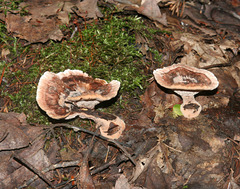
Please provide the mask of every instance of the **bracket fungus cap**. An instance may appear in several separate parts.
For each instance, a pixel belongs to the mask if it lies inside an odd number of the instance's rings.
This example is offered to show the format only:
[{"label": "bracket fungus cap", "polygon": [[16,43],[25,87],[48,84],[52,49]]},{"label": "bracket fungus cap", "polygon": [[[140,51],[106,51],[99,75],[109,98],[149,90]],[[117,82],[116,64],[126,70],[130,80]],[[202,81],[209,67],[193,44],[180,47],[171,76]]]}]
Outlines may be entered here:
[{"label": "bracket fungus cap", "polygon": [[125,124],[123,120],[117,116],[110,114],[102,112],[91,110],[93,109],[79,108],[76,110],[74,110],[75,113],[74,117],[77,116],[78,116],[83,119],[89,119],[93,120],[96,124],[96,127],[99,128],[101,135],[110,139],[118,139],[121,135],[123,131],[125,128]]},{"label": "bracket fungus cap", "polygon": [[202,108],[200,104],[195,100],[194,96],[201,91],[206,90],[212,90],[218,87],[219,83],[215,75],[211,72],[206,70],[188,66],[181,64],[174,64],[174,65],[160,69],[156,69],[153,73],[156,80],[158,84],[166,88],[171,89],[176,93],[182,97],[183,102],[180,108],[184,116],[185,117],[190,119],[198,116]]},{"label": "bracket fungus cap", "polygon": [[75,106],[82,108],[92,109],[98,104],[103,101],[109,100],[117,95],[118,91],[120,87],[120,82],[115,80],[108,83],[104,80],[96,78],[95,79],[79,70],[66,70],[56,74],[48,71],[43,74],[40,79],[38,84],[37,93],[36,99],[40,108],[46,112],[50,117],[56,119],[60,119],[65,118],[74,114],[72,111],[72,107]]},{"label": "bracket fungus cap", "polygon": [[95,79],[79,70],[66,70],[57,74],[50,72],[45,72],[40,78],[37,90],[37,94],[36,99],[40,108],[46,112],[48,116],[54,119],[71,119],[77,116],[83,119],[90,119],[96,122],[98,128],[99,128],[101,135],[111,139],[116,139],[121,136],[122,132],[125,128],[125,124],[123,120],[116,116],[109,114],[98,112],[92,109],[102,101],[108,100],[116,96],[120,87],[120,82],[115,80],[108,83],[104,80],[96,78]]}]

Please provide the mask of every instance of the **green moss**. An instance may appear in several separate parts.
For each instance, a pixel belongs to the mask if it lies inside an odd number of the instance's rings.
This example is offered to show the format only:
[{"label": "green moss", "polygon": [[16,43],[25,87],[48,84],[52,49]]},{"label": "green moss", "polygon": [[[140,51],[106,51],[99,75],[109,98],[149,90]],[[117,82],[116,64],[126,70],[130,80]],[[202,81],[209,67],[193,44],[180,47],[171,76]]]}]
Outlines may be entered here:
[{"label": "green moss", "polygon": [[[51,41],[41,47],[33,49],[29,47],[23,47],[17,42],[16,38],[12,38],[11,44],[9,48],[13,57],[24,56],[30,56],[32,61],[27,64],[32,64],[27,70],[19,69],[13,72],[10,68],[17,65],[18,61],[13,61],[6,64],[7,68],[4,76],[8,82],[1,84],[4,88],[2,95],[7,96],[11,99],[11,106],[9,106],[9,111],[24,112],[27,116],[29,121],[36,123],[48,123],[48,119],[38,107],[36,101],[36,94],[37,84],[40,77],[45,71],[51,71],[56,73],[68,69],[76,69],[81,70],[96,78],[104,79],[108,81],[117,80],[121,82],[120,96],[126,94],[131,97],[137,97],[139,93],[135,92],[140,90],[144,91],[146,85],[147,75],[144,71],[145,65],[141,59],[142,55],[137,47],[135,43],[135,32],[145,31],[146,27],[139,17],[133,16],[122,18],[110,15],[106,18],[90,24],[81,23],[73,38],[59,42],[55,42]],[[75,28],[61,27],[71,33]],[[160,56],[156,58],[160,61]],[[14,86],[10,88],[10,83]],[[29,52],[34,55],[28,55]],[[15,90],[13,94],[11,90]],[[0,65],[4,64],[3,61]]]},{"label": "green moss", "polygon": [[77,33],[75,37],[69,41],[64,41],[60,44],[52,42],[49,44],[47,48],[41,50],[40,60],[43,69],[42,72],[49,70],[54,72],[58,72],[67,69],[77,69],[82,70],[92,76],[104,79],[108,81],[115,79],[121,81],[121,90],[131,92],[137,87],[143,88],[140,82],[144,79],[143,66],[141,60],[142,55],[136,47],[135,42],[135,37],[133,33],[131,33],[135,26],[140,29],[140,25],[144,26],[142,22],[136,17],[130,17],[124,18],[112,17],[111,20],[101,20],[96,24],[90,24],[86,26],[88,28]]},{"label": "green moss", "polygon": [[21,15],[25,15],[29,12],[28,11],[24,9],[27,7],[21,7],[20,9],[19,5],[22,1],[23,3],[23,0],[0,0],[0,11],[2,12],[6,15],[8,11],[12,11],[16,12],[17,10]]}]

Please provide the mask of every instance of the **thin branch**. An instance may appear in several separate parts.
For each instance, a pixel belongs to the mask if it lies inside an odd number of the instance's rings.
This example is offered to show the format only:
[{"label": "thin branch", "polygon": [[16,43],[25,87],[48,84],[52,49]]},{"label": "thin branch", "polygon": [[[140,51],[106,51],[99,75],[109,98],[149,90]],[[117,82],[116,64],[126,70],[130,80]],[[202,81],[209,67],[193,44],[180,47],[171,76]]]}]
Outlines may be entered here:
[{"label": "thin branch", "polygon": [[89,170],[88,161],[90,154],[93,148],[93,146],[95,135],[93,135],[90,143],[88,149],[85,154],[82,161],[78,174],[76,177],[76,181],[77,187],[78,189],[85,188],[94,188],[94,185],[92,177]]},{"label": "thin branch", "polygon": [[[122,145],[117,141],[110,139],[107,138],[101,135],[82,128],[81,127],[73,126],[69,124],[60,123],[58,124],[53,124],[48,126],[42,125],[41,126],[47,129],[55,128],[59,127],[63,127],[67,128],[72,129],[76,132],[83,132],[92,135],[101,139],[107,141],[111,143],[115,146],[119,148],[124,153],[123,155],[127,158],[122,157],[120,161],[116,162],[115,164],[118,164],[129,159],[135,166],[136,164],[136,162],[135,161]],[[42,170],[43,173],[45,173],[52,170],[60,168],[75,166],[77,166],[79,167],[80,160],[76,160],[76,161],[67,162],[63,162],[58,164],[52,165]],[[114,162],[110,162],[100,167],[95,170],[93,170],[90,172],[92,176],[93,175],[105,169],[114,164]],[[30,179],[23,185],[18,187],[18,189],[21,189],[26,187],[36,180],[39,177],[36,175]],[[127,144],[122,144],[125,145]]]},{"label": "thin branch", "polygon": [[119,165],[119,164],[128,160],[126,156],[125,155],[121,155],[119,159],[118,160],[114,159],[108,162],[97,168],[90,171],[91,175],[94,175],[110,167],[111,166],[115,165]]},{"label": "thin branch", "polygon": [[[99,167],[90,171],[90,174],[93,175],[94,175],[114,165],[118,165],[123,162],[127,161],[128,159],[125,155],[121,155],[118,161],[116,161],[116,159],[109,161],[111,162],[106,163]],[[52,165],[42,170],[43,173],[45,173],[56,169],[70,167],[79,167],[79,163],[83,160],[76,160],[74,161],[67,162],[63,162],[56,164]],[[30,179],[27,181],[26,181],[24,185],[18,187],[17,189],[21,189],[25,188],[35,181],[38,177],[36,174],[35,176]]]},{"label": "thin branch", "polygon": [[13,157],[16,161],[20,163],[34,173],[46,183],[53,188],[55,188],[55,187],[51,182],[42,172],[38,170],[32,165],[23,158],[18,155],[15,153],[13,153]]},{"label": "thin branch", "polygon": [[[76,161],[66,162],[62,162],[57,164],[51,165],[52,166],[46,168],[43,170],[41,171],[44,173],[49,172],[49,171],[61,168],[70,167],[79,167],[79,165],[77,164],[79,164],[81,160],[74,160]],[[38,178],[38,176],[36,175],[30,179],[23,185],[18,187],[17,189],[21,189],[26,187],[28,186]]]},{"label": "thin branch", "polygon": [[99,138],[107,141],[113,144],[120,149],[121,149],[122,153],[123,151],[124,153],[135,166],[136,164],[136,162],[135,161],[127,151],[118,141],[111,139],[105,137],[99,134],[97,134],[94,132],[92,132],[88,130],[84,129],[80,127],[75,126],[68,124],[61,123],[57,124],[53,124],[48,126],[53,128],[60,127],[65,127],[71,129],[72,129],[76,132],[80,132],[79,131],[87,133],[95,136]]}]

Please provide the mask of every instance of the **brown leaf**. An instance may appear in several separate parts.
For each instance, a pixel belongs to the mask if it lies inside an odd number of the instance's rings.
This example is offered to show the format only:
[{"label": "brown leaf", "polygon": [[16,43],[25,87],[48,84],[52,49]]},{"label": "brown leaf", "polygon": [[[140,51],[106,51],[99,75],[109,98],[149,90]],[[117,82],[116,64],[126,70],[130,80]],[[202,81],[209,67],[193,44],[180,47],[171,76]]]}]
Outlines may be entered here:
[{"label": "brown leaf", "polygon": [[[173,33],[174,38],[175,40],[170,43],[170,44],[174,50],[175,49],[180,46],[183,46],[186,54],[181,60],[181,63],[184,64],[201,68],[209,66],[220,65],[222,65],[227,64],[234,54],[237,54],[238,50],[238,45],[235,41],[231,40],[227,40],[227,39],[219,41],[217,45],[216,42],[206,43],[207,39],[202,35],[194,35],[190,33],[183,33],[181,34],[177,33]],[[230,49],[232,51],[229,55],[228,53]]]},{"label": "brown leaf", "polygon": [[120,174],[120,176],[117,180],[115,184],[115,189],[124,189],[122,188],[126,189],[130,189],[130,185],[127,178],[122,174],[121,176]]},{"label": "brown leaf", "polygon": [[25,147],[29,144],[30,141],[27,135],[19,128],[20,124],[20,122],[17,118],[10,114],[0,114],[0,151],[3,150],[10,150],[17,149]]},{"label": "brown leaf", "polygon": [[[31,178],[35,174],[20,163],[16,161],[12,158],[12,149],[19,157],[23,157],[27,162],[33,166],[38,170],[42,170],[45,168],[50,166],[50,162],[43,149],[45,138],[39,139],[41,140],[36,139],[41,133],[43,128],[39,127],[31,126],[26,123],[26,118],[24,114],[10,113],[0,113],[0,135],[1,139],[0,146],[0,188],[14,188],[23,184],[23,182]],[[38,185],[36,186],[46,188],[46,183],[42,181],[38,180]],[[46,174],[50,177],[51,177],[51,174]],[[31,142],[31,145],[28,144]]]},{"label": "brown leaf", "polygon": [[97,4],[97,0],[85,0],[83,1],[78,3],[77,6],[79,10],[77,13],[79,16],[87,18],[92,18],[96,19],[97,17],[101,17],[103,16],[99,9],[98,8]]},{"label": "brown leaf", "polygon": [[78,151],[72,148],[71,147],[69,144],[66,144],[63,149],[60,150],[60,153],[62,161],[70,161],[82,159],[82,155],[79,153],[78,152]]},{"label": "brown leaf", "polygon": [[24,7],[25,10],[28,11],[29,16],[20,16],[20,14],[14,14],[8,13],[6,20],[7,27],[8,31],[13,33],[15,36],[28,41],[31,43],[38,42],[45,42],[50,39],[58,41],[62,39],[63,35],[61,31],[58,26],[62,24],[68,24],[69,20],[68,15],[73,12],[71,7],[78,6],[78,15],[87,18],[92,18],[103,17],[97,6],[97,0],[87,0],[80,2],[74,0],[70,0],[66,2],[62,0],[46,0],[42,1],[34,0],[31,1],[26,1],[21,3],[19,7]]},{"label": "brown leaf", "polygon": [[94,189],[95,187],[94,183],[91,175],[89,169],[88,161],[91,150],[92,152],[93,145],[94,137],[93,137],[89,146],[88,150],[86,151],[81,165],[77,179],[77,185],[78,189]]},{"label": "brown leaf", "polygon": [[8,54],[9,55],[10,54],[10,50],[8,49],[2,49],[2,50],[1,54],[2,58],[6,58]]},{"label": "brown leaf", "polygon": [[[0,178],[0,183],[4,186],[0,188],[14,188],[23,184],[23,182],[28,180],[34,176],[35,174],[27,168],[13,159],[9,159],[9,160],[5,162],[1,162],[1,166],[5,167],[5,169],[1,169],[1,174],[4,174],[5,176],[4,178]],[[44,140],[40,140],[35,142],[32,146],[23,150],[19,153],[20,157],[22,157],[30,164],[38,170],[40,171],[44,169],[45,168],[50,166],[50,162],[43,149],[42,149],[44,142]],[[41,180],[37,180],[35,184],[31,185],[34,187],[34,186],[40,188],[46,188],[46,183]],[[52,177],[51,173],[47,173],[47,177]]]},{"label": "brown leaf", "polygon": [[137,12],[146,16],[153,20],[157,21],[162,24],[165,25],[167,25],[166,14],[162,14],[158,5],[159,0],[143,0],[141,5],[137,11]]},{"label": "brown leaf", "polygon": [[163,174],[160,168],[158,167],[157,158],[154,158],[154,159],[150,164],[145,174],[146,174],[145,187],[148,188],[154,189],[163,188],[170,188],[168,187]]},{"label": "brown leaf", "polygon": [[[154,118],[154,122],[157,123],[159,122],[162,117],[166,114],[168,109],[176,104],[182,103],[181,102],[181,101],[180,97],[179,97],[169,90],[166,89],[160,86],[154,81],[148,87],[143,95],[142,94],[141,100],[143,104],[144,110],[143,108],[144,115],[147,115],[150,119]],[[146,118],[142,120],[140,121],[144,123],[146,122]]]},{"label": "brown leaf", "polygon": [[27,16],[14,15],[14,14],[9,13],[8,12],[6,21],[7,27],[8,32],[12,32],[14,36],[24,39],[30,42],[30,43],[39,42],[45,42],[49,39],[57,40],[61,40],[63,36],[62,32],[61,31],[56,25],[56,21],[53,19],[49,19],[42,17],[37,19],[33,19]]},{"label": "brown leaf", "polygon": [[126,5],[124,8],[124,9],[129,10],[134,10],[138,12],[138,13],[146,16],[151,19],[160,23],[166,26],[167,26],[167,23],[166,14],[162,14],[158,5],[159,0],[142,0],[142,2],[140,7],[136,4],[132,4],[131,2],[129,6]]}]

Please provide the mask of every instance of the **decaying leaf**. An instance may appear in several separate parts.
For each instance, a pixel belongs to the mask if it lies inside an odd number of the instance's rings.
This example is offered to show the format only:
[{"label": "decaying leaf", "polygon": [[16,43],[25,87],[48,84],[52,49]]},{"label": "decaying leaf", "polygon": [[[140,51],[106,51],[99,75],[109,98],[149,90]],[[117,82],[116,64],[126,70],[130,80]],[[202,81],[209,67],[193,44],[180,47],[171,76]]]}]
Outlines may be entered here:
[{"label": "decaying leaf", "polygon": [[9,117],[2,113],[0,115],[0,151],[5,150],[10,150],[19,149],[25,147],[29,145],[30,141],[29,137],[19,128],[20,122],[14,115],[9,114]]},{"label": "decaying leaf", "polygon": [[115,184],[115,189],[124,189],[122,188],[126,189],[130,189],[130,185],[127,178],[126,179],[125,175],[121,174],[123,175],[120,175],[120,176],[117,180]]},{"label": "decaying leaf", "polygon": [[84,161],[83,159],[83,161],[80,168],[79,173],[79,183],[80,181],[78,188],[81,189],[94,189],[95,187],[93,183],[93,180],[91,175],[90,174],[89,170],[88,161]]},{"label": "decaying leaf", "polygon": [[[43,128],[31,126],[26,124],[26,117],[24,114],[10,113],[0,113],[0,124],[1,130],[0,134],[1,139],[0,144],[0,188],[14,188],[22,185],[24,181],[26,181],[35,175],[31,170],[24,165],[12,158],[12,154],[13,152],[19,156],[19,157],[24,159],[35,168],[40,171],[45,168],[50,166],[50,162],[43,149],[42,148],[45,142],[44,138],[40,139],[36,139],[42,132]],[[37,186],[41,188],[46,188],[46,183],[38,179],[32,186]],[[48,173],[47,176],[51,177],[52,175]]]},{"label": "decaying leaf", "polygon": [[128,10],[134,10],[138,12],[138,13],[148,17],[149,18],[162,24],[166,26],[167,24],[166,13],[162,14],[158,5],[158,2],[159,4],[160,0],[143,0],[141,1],[141,5],[139,5],[139,1],[131,0],[127,0],[121,1],[123,0],[118,0],[116,1],[120,3],[120,6],[118,5],[121,9],[123,6],[123,9]]},{"label": "decaying leaf", "polygon": [[83,1],[78,3],[77,5],[78,9],[77,14],[82,17],[87,18],[92,18],[96,19],[97,17],[101,17],[103,16],[99,9],[98,10],[97,1],[99,0],[85,0]]},{"label": "decaying leaf", "polygon": [[2,58],[6,58],[8,54],[9,55],[10,54],[10,50],[8,49],[2,49],[2,50],[1,54]]},{"label": "decaying leaf", "polygon": [[[218,136],[217,131],[209,127],[210,123],[206,123],[207,119],[200,119],[191,122],[191,126],[187,126],[188,121],[181,119],[168,119],[168,125],[164,124],[163,128],[157,137],[159,142],[154,147],[144,154],[139,155],[135,169],[132,175],[133,177],[131,181],[132,183],[148,188],[169,188],[172,186],[179,188],[185,185],[191,185],[196,182],[195,188],[200,185],[202,187],[207,184],[211,188],[220,188],[215,186],[221,186],[224,181],[221,179],[226,175],[223,171],[224,167],[224,162],[227,158],[222,154],[226,153],[226,147],[225,138]],[[219,184],[215,184],[217,180]]]},{"label": "decaying leaf", "polygon": [[147,188],[140,186],[142,187],[134,186],[130,185],[129,181],[128,180],[125,176],[124,174],[121,174],[119,178],[116,180],[115,187],[114,189],[145,189]]},{"label": "decaying leaf", "polygon": [[97,0],[87,0],[81,1],[71,0],[66,2],[62,0],[58,0],[54,1],[55,0],[42,1],[34,0],[32,1],[27,1],[20,3],[20,7],[24,8],[28,12],[28,16],[22,16],[19,14],[12,14],[9,11],[5,20],[7,25],[8,32],[11,32],[15,36],[26,40],[30,43],[42,42],[43,43],[51,39],[56,41],[60,41],[62,39],[63,35],[60,29],[59,30],[59,25],[65,24],[69,24],[69,13],[73,13],[72,7],[76,6],[78,10],[76,13],[80,16],[86,18],[92,18],[103,17],[97,6]]},{"label": "decaying leaf", "polygon": [[230,67],[230,72],[233,78],[234,78],[238,85],[238,88],[240,88],[240,61],[237,62],[233,65]]},{"label": "decaying leaf", "polygon": [[6,18],[7,20],[6,25],[7,23],[7,28],[8,32],[12,32],[14,36],[24,39],[30,42],[30,43],[39,42],[45,42],[49,39],[57,40],[61,40],[63,36],[63,35],[61,31],[56,24],[56,21],[53,19],[48,19],[44,17],[38,18],[33,19],[28,16],[23,17],[19,15],[12,14],[8,13]]},{"label": "decaying leaf", "polygon": [[87,150],[84,155],[83,160],[80,167],[79,172],[79,173],[76,179],[77,181],[77,185],[78,189],[94,189],[95,187],[91,174],[90,175],[89,164],[88,165],[90,153],[92,151],[93,145],[94,137],[93,137]]},{"label": "decaying leaf", "polygon": [[70,161],[82,159],[82,155],[81,154],[77,152],[78,151],[72,148],[71,147],[68,143],[67,145],[66,145],[61,149],[59,153],[60,153],[62,161]]},{"label": "decaying leaf", "polygon": [[[172,43],[171,41],[171,46],[175,49],[180,46],[183,46],[184,50],[187,54],[182,58],[181,63],[191,66],[202,68],[206,67],[219,65],[223,65],[228,63],[231,56],[236,55],[239,50],[238,45],[235,41],[226,39],[221,41],[217,44],[215,43],[217,42],[211,43],[206,43],[203,36],[199,35],[195,35],[188,33],[178,34],[180,33],[172,33],[175,39]],[[230,54],[226,53],[230,50],[232,53]]]},{"label": "decaying leaf", "polygon": [[[184,11],[184,17],[187,17],[194,21],[194,23],[201,25],[209,26],[221,34],[216,28],[221,30],[221,29],[225,30],[230,33],[236,38],[239,39],[240,23],[238,8],[236,8],[240,5],[235,5],[231,2],[235,2],[233,1],[216,1],[213,3],[206,3],[198,1],[193,2],[188,2],[186,3],[187,5]],[[199,29],[203,31],[200,27]],[[236,3],[239,4],[239,2]],[[189,24],[192,25],[192,23]]]},{"label": "decaying leaf", "polygon": [[137,9],[137,12],[146,16],[153,20],[157,21],[162,24],[165,25],[167,25],[166,14],[162,14],[159,7],[158,6],[158,2],[161,0],[142,0],[141,6]]},{"label": "decaying leaf", "polygon": [[160,152],[161,154],[161,149],[158,143],[157,145],[152,148],[146,155],[141,155],[138,159],[136,166],[133,172],[132,177],[130,182],[132,183],[136,181],[143,172],[147,170],[149,165],[153,160],[156,155]]}]

